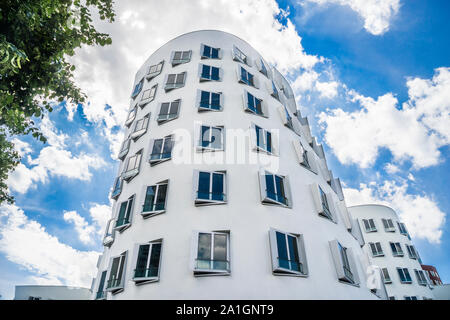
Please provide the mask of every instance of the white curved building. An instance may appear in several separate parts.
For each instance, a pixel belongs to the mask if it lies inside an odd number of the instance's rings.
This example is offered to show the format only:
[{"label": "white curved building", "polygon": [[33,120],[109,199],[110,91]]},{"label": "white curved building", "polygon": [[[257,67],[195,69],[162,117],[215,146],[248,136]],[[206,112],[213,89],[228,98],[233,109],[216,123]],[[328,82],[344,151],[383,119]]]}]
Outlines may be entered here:
[{"label": "white curved building", "polygon": [[339,181],[328,170],[322,148],[311,135],[307,119],[300,114],[290,85],[276,69],[269,66],[260,54],[245,41],[229,33],[208,30],[188,33],[171,40],[153,53],[136,74],[126,127],[126,138],[119,156],[121,164],[112,195],[115,200],[111,219],[104,240],[105,250],[98,262],[98,274],[93,283],[93,299],[379,299],[384,290],[372,291],[366,286],[367,261],[360,246],[360,232],[348,215]]},{"label": "white curved building", "polygon": [[408,232],[404,224],[399,219],[395,211],[387,206],[371,204],[348,207],[348,209],[352,217],[356,219],[360,225],[365,243],[363,247],[366,253],[370,256],[371,264],[378,266],[382,271],[383,278],[389,299],[412,300],[433,299],[433,294],[426,273],[421,266],[419,255],[412,242]]}]

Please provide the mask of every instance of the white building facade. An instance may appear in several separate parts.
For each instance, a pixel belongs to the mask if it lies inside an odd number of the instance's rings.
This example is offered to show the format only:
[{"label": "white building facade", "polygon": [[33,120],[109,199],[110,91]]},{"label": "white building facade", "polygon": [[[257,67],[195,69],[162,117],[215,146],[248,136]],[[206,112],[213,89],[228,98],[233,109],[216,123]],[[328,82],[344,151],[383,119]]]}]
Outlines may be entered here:
[{"label": "white building facade", "polygon": [[434,298],[430,283],[425,271],[421,269],[420,257],[418,252],[412,242],[409,234],[404,224],[399,219],[395,211],[386,205],[365,205],[353,206],[348,208],[351,216],[356,219],[361,228],[365,244],[363,248],[370,258],[372,265],[378,266],[381,270],[386,289],[389,299],[404,300],[425,300]]},{"label": "white building facade", "polygon": [[15,287],[15,293],[14,300],[90,300],[92,293],[88,288],[75,287],[69,286],[47,285],[19,285]]},{"label": "white building facade", "polygon": [[120,166],[112,193],[114,205],[104,240],[104,251],[98,262],[98,273],[93,282],[93,299],[378,299],[386,297],[383,288],[371,291],[367,285],[368,260],[361,248],[362,240],[359,228],[348,214],[339,180],[334,178],[327,166],[323,149],[311,135],[307,119],[300,114],[290,85],[276,69],[269,66],[262,56],[246,42],[231,34],[219,31],[206,30],[188,33],[171,40],[153,53],[136,74],[125,133],[126,139],[119,154]]}]

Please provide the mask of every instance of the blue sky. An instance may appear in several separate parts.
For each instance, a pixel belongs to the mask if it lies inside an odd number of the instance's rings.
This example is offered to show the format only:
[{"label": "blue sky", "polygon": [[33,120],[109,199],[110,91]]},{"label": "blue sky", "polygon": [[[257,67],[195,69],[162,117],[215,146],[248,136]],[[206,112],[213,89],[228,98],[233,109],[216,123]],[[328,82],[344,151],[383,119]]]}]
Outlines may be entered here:
[{"label": "blue sky", "polygon": [[[426,1],[382,0],[379,8],[371,6],[372,0],[359,5],[352,0],[263,1],[257,5],[252,2],[233,0],[207,5],[199,1],[160,3],[156,1],[140,2],[134,0],[116,5],[117,19],[113,25],[98,23],[100,29],[111,34],[114,44],[108,48],[81,48],[72,60],[77,67],[75,82],[88,94],[90,105],[78,106],[60,104],[41,126],[50,139],[46,145],[36,142],[30,137],[16,137],[15,143],[23,156],[23,163],[10,178],[9,187],[16,200],[15,206],[0,207],[0,294],[5,298],[12,298],[14,284],[36,283],[90,286],[90,278],[94,273],[105,222],[110,213],[108,194],[118,167],[115,157],[122,138],[121,127],[124,121],[135,72],[150,54],[165,42],[182,33],[200,29],[221,29],[235,34],[248,41],[291,80],[302,115],[308,115],[313,132],[324,146],[330,168],[345,184],[347,204],[370,202],[388,203],[395,208],[407,225],[423,261],[436,266],[444,282],[450,282],[450,238],[447,214],[450,208],[448,197],[450,122],[449,110],[450,74],[449,12],[450,4],[446,1]],[[64,267],[71,263],[76,271],[68,274]],[[363,123],[363,128],[356,128],[355,123]],[[171,19],[177,21],[177,25],[170,24]],[[194,22],[190,17],[199,16]]]}]

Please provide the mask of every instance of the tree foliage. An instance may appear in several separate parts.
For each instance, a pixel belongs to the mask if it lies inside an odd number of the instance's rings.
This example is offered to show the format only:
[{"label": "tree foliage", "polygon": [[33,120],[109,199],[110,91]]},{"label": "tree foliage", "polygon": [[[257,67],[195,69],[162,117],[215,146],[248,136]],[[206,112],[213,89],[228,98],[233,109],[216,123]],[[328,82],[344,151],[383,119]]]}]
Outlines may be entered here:
[{"label": "tree foliage", "polygon": [[91,9],[96,10],[101,20],[114,22],[113,0],[1,0],[0,5],[0,167],[0,203],[14,200],[7,193],[5,182],[9,171],[17,165],[17,156],[6,136],[30,134],[41,142],[47,141],[36,125],[34,120],[41,118],[47,113],[52,111],[51,102],[83,103],[86,97],[73,81],[74,66],[67,61],[67,56],[74,56],[74,50],[82,45],[109,45],[112,41],[108,34],[98,32],[93,25]]}]

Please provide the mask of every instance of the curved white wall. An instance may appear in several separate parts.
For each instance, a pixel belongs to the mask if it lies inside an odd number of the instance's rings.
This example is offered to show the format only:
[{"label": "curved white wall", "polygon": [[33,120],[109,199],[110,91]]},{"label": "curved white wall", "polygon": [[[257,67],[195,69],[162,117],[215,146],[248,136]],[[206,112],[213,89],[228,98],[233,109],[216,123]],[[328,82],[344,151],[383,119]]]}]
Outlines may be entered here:
[{"label": "curved white wall", "polygon": [[[358,219],[365,242],[363,248],[371,259],[372,264],[376,265],[381,268],[387,268],[392,282],[385,285],[388,296],[402,300],[406,296],[415,296],[420,300],[424,298],[433,298],[433,294],[428,285],[424,286],[419,284],[414,270],[422,270],[419,260],[410,258],[407,250],[406,245],[414,245],[408,236],[400,233],[398,222],[401,222],[393,209],[383,205],[370,205],[362,205],[349,207],[348,210],[353,217]],[[410,274],[412,279],[412,283],[408,284],[401,283],[397,268],[408,268]],[[380,241],[385,256],[373,257],[369,243],[375,243]],[[389,242],[395,242],[400,243],[404,254],[402,257],[394,256]],[[376,232],[366,232],[362,219],[373,219],[377,230]],[[392,219],[395,230],[394,232],[386,232],[381,219]]]},{"label": "curved white wall", "polygon": [[[343,217],[339,216],[337,223],[319,216],[315,210],[310,188],[311,183],[319,183],[325,191],[331,193],[334,201],[339,202],[338,197],[321,174],[317,175],[300,165],[292,141],[299,138],[311,153],[306,137],[301,137],[283,125],[277,108],[281,104],[270,96],[265,84],[271,81],[258,71],[254,62],[260,55],[249,44],[237,37],[221,31],[199,31],[182,35],[168,42],[154,53],[137,72],[135,84],[143,77],[149,66],[165,61],[162,73],[154,79],[145,82],[143,91],[158,83],[157,98],[142,109],[138,107],[137,120],[151,111],[149,131],[136,142],[132,142],[129,155],[144,147],[144,155],[139,174],[128,183],[124,183],[123,190],[113,207],[113,216],[117,214],[118,204],[133,194],[137,196],[133,214],[132,226],[120,233],[116,232],[114,241],[110,248],[106,247],[98,264],[99,272],[92,290],[97,291],[101,272],[107,269],[110,258],[128,250],[124,291],[116,294],[107,293],[107,299],[379,299],[366,287],[365,271],[360,261],[363,253],[357,241],[347,230]],[[188,130],[194,137],[194,123],[199,121],[215,125],[222,125],[227,129],[248,129],[252,122],[264,128],[280,130],[279,155],[279,174],[288,175],[293,198],[293,208],[262,205],[260,195],[258,173],[260,166],[256,164],[189,164],[177,165],[171,160],[151,167],[147,160],[150,139],[164,137],[181,128]],[[193,230],[230,230],[230,246],[231,276],[194,277],[192,269],[192,234]],[[272,274],[272,263],[268,232],[270,228],[303,235],[309,270],[308,277],[278,276]],[[216,170],[226,170],[228,182],[228,203],[223,205],[195,207],[193,195],[193,169]],[[135,244],[162,238],[163,242],[159,281],[138,286],[132,281],[133,249]],[[355,252],[360,280],[360,287],[339,282],[328,242],[335,239]],[[138,211],[144,196],[144,186],[169,179],[167,212],[144,220]],[[254,89],[237,82],[236,68],[241,64],[232,59],[233,44],[251,58],[253,67],[245,67],[259,79],[261,89]],[[221,91],[224,96],[223,111],[199,113],[195,105],[197,90],[201,88],[213,91]],[[269,117],[265,118],[242,111],[242,95],[246,89],[268,102]],[[158,103],[178,99],[182,99],[179,118],[158,126],[156,119]],[[223,81],[199,83],[198,73],[199,63],[222,67]],[[187,71],[186,86],[165,93],[163,89],[165,74]],[[173,50],[192,50],[191,62],[172,67],[169,61]],[[222,60],[200,60],[200,47],[202,43],[222,50]],[[131,101],[130,108],[139,100],[142,93],[135,99]],[[291,99],[290,106],[295,110],[295,104]]]}]

